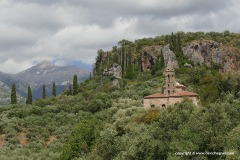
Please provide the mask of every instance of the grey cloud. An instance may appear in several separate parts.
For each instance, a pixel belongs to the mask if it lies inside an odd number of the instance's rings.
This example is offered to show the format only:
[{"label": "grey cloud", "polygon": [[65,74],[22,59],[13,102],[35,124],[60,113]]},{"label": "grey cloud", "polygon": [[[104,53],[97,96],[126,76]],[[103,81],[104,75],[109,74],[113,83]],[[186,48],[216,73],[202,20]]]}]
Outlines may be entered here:
[{"label": "grey cloud", "polygon": [[65,21],[61,19],[61,15],[58,15],[58,13],[57,8],[38,5],[39,4],[27,4],[18,3],[14,4],[10,4],[7,6],[1,7],[0,5],[1,13],[0,20],[0,24],[6,24],[12,26],[17,26],[22,27],[36,31],[49,30],[55,30],[64,26],[66,22]]},{"label": "grey cloud", "polygon": [[[112,20],[113,20],[117,17],[121,16],[126,17],[136,17],[148,15],[158,19],[159,18],[169,18],[173,16],[177,16],[187,14],[197,13],[202,14],[207,13],[212,11],[214,12],[226,8],[233,3],[231,1],[221,0],[216,1],[212,0],[211,1],[207,0],[167,0],[169,1],[162,0],[150,0],[149,2],[144,0],[131,0],[133,1],[124,0],[120,1],[116,0],[102,0],[98,1],[94,0],[75,0],[49,1],[33,0],[35,1],[29,0],[19,0],[15,2],[29,2],[39,4],[54,4],[53,6],[49,6],[49,8],[54,6],[55,7],[60,6],[68,10],[72,10],[68,12],[74,12],[75,16],[78,17],[78,22],[85,22],[86,24],[97,23],[103,26],[111,25]],[[43,9],[44,15],[48,14],[47,16],[53,20],[55,20]],[[151,4],[153,2],[157,3],[151,7],[151,5],[147,6],[147,4]],[[46,24],[52,24],[47,21],[46,19]],[[44,20],[44,18],[40,16],[41,19]],[[57,15],[52,15],[56,17],[57,19]],[[37,23],[33,21],[34,24],[38,24]]]},{"label": "grey cloud", "polygon": [[[103,16],[110,17],[115,17],[116,15],[131,16],[135,16],[140,17],[138,16],[146,15],[155,17],[163,17],[168,18],[172,16],[177,16],[192,13],[204,13],[212,11],[216,11],[221,10],[228,7],[230,4],[231,6],[231,1],[220,0],[216,1],[212,0],[211,1],[207,0],[167,0],[169,1],[162,0],[156,1],[156,4],[152,6],[144,6],[144,4],[152,3],[150,2],[152,1],[137,0],[129,1],[125,0],[119,1],[115,0],[111,1],[106,0],[98,1],[93,0],[89,0],[87,1],[79,1],[79,5],[89,9],[94,17],[99,17],[99,19],[104,19],[105,17]],[[141,2],[147,2],[142,4]]]},{"label": "grey cloud", "polygon": [[[98,49],[111,49],[111,46],[115,45],[122,39],[134,40],[138,38],[156,36],[160,34],[167,34],[178,31],[223,31],[227,29],[231,31],[239,32],[240,19],[239,21],[240,12],[239,9],[240,5],[239,1],[235,0],[225,1],[227,0],[135,0],[97,0],[5,0],[0,2],[0,8],[1,12],[0,17],[0,71],[11,72],[19,70],[32,64],[45,59],[54,60],[58,59],[70,61],[74,59],[90,64],[93,63]],[[7,65],[16,63],[15,68]]]},{"label": "grey cloud", "polygon": [[31,3],[32,3],[44,5],[53,5],[57,3],[61,3],[63,1],[61,0],[10,0],[11,2],[16,3],[28,3],[26,4]]}]

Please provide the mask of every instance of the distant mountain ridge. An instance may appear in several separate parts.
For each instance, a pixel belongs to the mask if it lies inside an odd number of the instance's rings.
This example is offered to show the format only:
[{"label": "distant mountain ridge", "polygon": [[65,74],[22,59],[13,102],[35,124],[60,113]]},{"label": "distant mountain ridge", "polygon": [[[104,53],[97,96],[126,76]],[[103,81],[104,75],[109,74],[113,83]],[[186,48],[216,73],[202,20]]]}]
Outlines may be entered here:
[{"label": "distant mountain ridge", "polygon": [[[51,95],[51,91],[52,83],[55,82],[56,86],[57,94],[59,94],[65,90],[67,89],[67,85],[72,82],[73,75],[75,74],[78,76],[78,80],[79,82],[83,81],[88,78],[90,71],[80,68],[76,66],[59,66],[55,65],[49,61],[43,61],[19,73],[15,74],[9,74],[1,72],[0,73],[0,104],[5,104],[10,103],[10,98],[11,86],[13,82],[15,82],[17,87],[17,92],[19,95],[19,97],[26,97],[27,87],[27,85],[30,85],[32,90],[33,95],[33,99],[36,99],[41,98],[42,92],[42,85],[45,84],[46,86],[46,91],[48,96]],[[25,98],[20,98],[23,99]]]},{"label": "distant mountain ridge", "polygon": [[41,61],[43,62],[36,64],[38,65],[32,66],[32,67],[13,76],[15,80],[18,80],[28,82],[33,85],[36,84],[42,83],[43,84],[50,84],[54,81],[57,85],[61,85],[63,82],[67,81],[71,81],[72,77],[74,74],[78,75],[79,79],[79,82],[85,79],[89,74],[89,71],[85,70],[75,66],[57,66],[48,61]]}]

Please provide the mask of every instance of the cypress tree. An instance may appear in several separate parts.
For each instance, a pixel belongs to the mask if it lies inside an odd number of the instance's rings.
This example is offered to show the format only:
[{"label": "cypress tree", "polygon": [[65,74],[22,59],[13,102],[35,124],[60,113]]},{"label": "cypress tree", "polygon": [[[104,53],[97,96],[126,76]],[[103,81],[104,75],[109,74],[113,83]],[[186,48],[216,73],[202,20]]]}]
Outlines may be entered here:
[{"label": "cypress tree", "polygon": [[161,52],[160,55],[158,55],[154,65],[152,66],[151,73],[152,75],[156,75],[156,73],[165,67],[164,61],[164,57],[162,49],[161,48]]},{"label": "cypress tree", "polygon": [[156,65],[156,72],[160,70],[161,70],[162,66],[161,68],[161,56],[160,54],[157,58]]},{"label": "cypress tree", "polygon": [[55,82],[53,82],[52,91],[52,96],[56,96],[56,89]]},{"label": "cypress tree", "polygon": [[110,56],[108,50],[107,52],[107,65],[109,65],[109,61],[110,57],[109,59]]},{"label": "cypress tree", "polygon": [[104,51],[101,49],[99,49],[97,53],[98,54],[96,59],[95,68],[96,73],[99,74],[100,70],[102,64]]},{"label": "cypress tree", "polygon": [[16,87],[15,83],[12,84],[11,93],[11,104],[17,104],[17,100],[16,91]]},{"label": "cypress tree", "polygon": [[125,72],[124,78],[131,79],[133,79],[135,75],[134,72],[134,66],[135,65],[131,64],[126,68],[126,74]]},{"label": "cypress tree", "polygon": [[177,46],[176,48],[177,45],[177,42],[175,34],[174,35],[172,31],[171,38],[170,48],[172,51],[176,51],[177,50]]},{"label": "cypress tree", "polygon": [[156,64],[156,63],[153,65],[151,65],[151,75],[155,75],[156,73],[156,66],[155,68]]},{"label": "cypress tree", "polygon": [[43,99],[47,98],[46,97],[46,87],[47,86],[43,85],[42,96]]},{"label": "cypress tree", "polygon": [[26,104],[32,104],[32,94],[30,86],[28,85],[27,95]]},{"label": "cypress tree", "polygon": [[161,69],[161,65],[160,58],[161,55],[160,55],[158,56],[157,57],[157,58],[154,65],[153,65],[151,73],[152,75],[156,75],[157,72]]},{"label": "cypress tree", "polygon": [[73,80],[73,95],[76,95],[78,92],[78,82],[77,75],[74,75]]},{"label": "cypress tree", "polygon": [[142,63],[142,57],[141,50],[138,55],[138,66],[139,72],[143,72]]},{"label": "cypress tree", "polygon": [[177,48],[179,52],[182,52],[182,43],[180,34],[177,34]]},{"label": "cypress tree", "polygon": [[173,42],[174,50],[177,51],[177,38],[175,33],[173,36]]},{"label": "cypress tree", "polygon": [[125,71],[125,57],[124,48],[122,46],[122,53],[121,51],[122,55],[121,53],[122,59],[121,57],[122,61],[122,77],[124,75]]},{"label": "cypress tree", "polygon": [[128,65],[131,65],[133,60],[131,59],[133,59],[132,54],[132,52],[129,52],[128,55]]}]

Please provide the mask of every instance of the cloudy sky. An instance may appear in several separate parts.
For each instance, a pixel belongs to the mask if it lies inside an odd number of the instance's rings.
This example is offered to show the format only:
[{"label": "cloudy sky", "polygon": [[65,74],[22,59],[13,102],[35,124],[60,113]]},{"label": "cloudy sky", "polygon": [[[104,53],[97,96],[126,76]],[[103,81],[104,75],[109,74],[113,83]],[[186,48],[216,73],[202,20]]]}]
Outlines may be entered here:
[{"label": "cloudy sky", "polygon": [[240,0],[0,0],[0,71],[10,73],[16,73],[25,69],[43,60],[50,60],[59,65],[72,64],[79,64],[85,66],[89,66],[93,63],[98,49],[108,50],[119,41],[123,39],[133,40],[145,37],[154,37],[158,35],[167,34],[179,31],[217,31],[222,32],[227,29],[233,32],[240,32]]}]

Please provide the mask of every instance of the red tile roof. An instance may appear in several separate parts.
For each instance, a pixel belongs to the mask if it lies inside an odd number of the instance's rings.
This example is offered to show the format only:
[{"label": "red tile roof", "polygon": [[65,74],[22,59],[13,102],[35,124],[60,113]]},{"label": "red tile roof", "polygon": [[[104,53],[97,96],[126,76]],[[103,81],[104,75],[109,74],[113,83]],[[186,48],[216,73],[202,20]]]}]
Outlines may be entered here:
[{"label": "red tile roof", "polygon": [[148,95],[150,96],[145,96],[144,99],[148,99],[157,98],[166,98],[169,96],[159,93],[155,93],[157,94]]},{"label": "red tile roof", "polygon": [[199,95],[193,92],[187,91],[183,91],[181,92],[177,92],[173,94],[170,95],[170,97],[177,97],[190,96],[197,96]]},{"label": "red tile roof", "polygon": [[188,88],[186,86],[180,85],[178,85],[174,87],[178,88]]},{"label": "red tile roof", "polygon": [[198,95],[198,94],[193,92],[187,91],[183,91],[181,92],[177,92],[168,96],[168,95],[163,94],[159,93],[154,94],[147,96],[144,97],[144,99],[148,99],[161,98],[176,97],[182,97],[186,96],[193,97],[197,97]]}]

